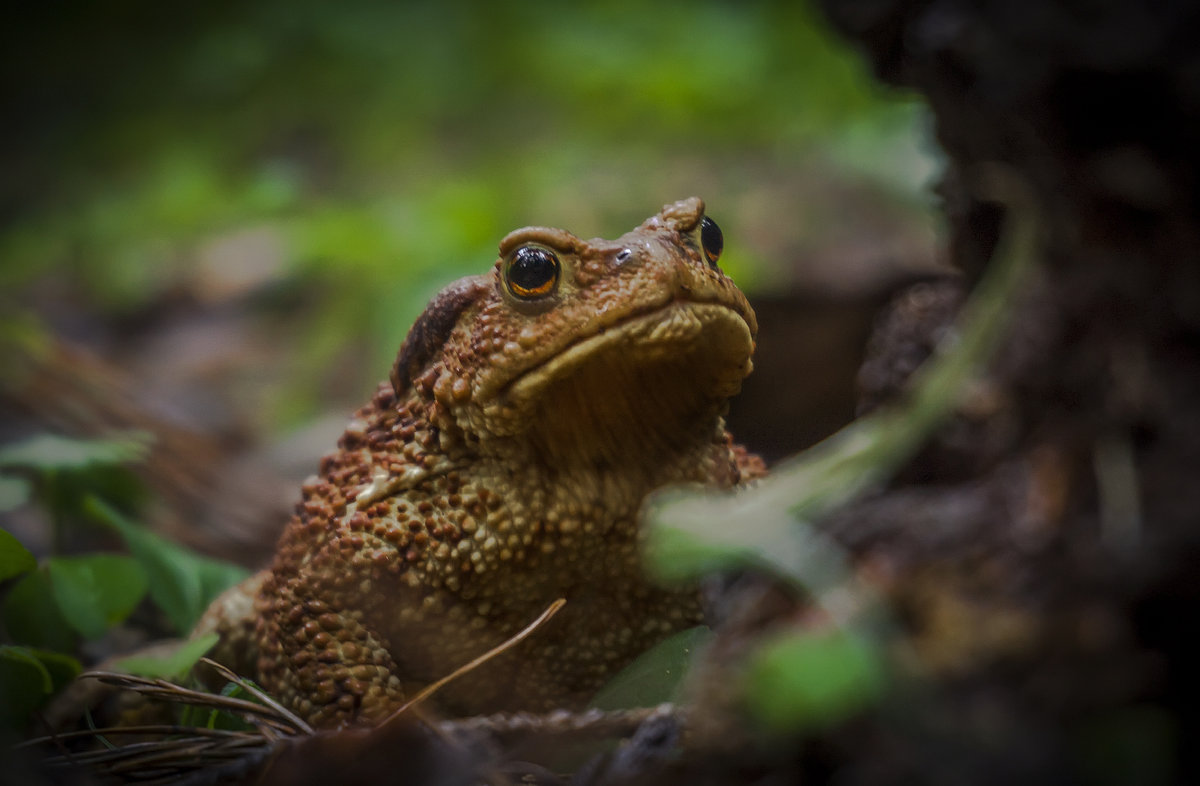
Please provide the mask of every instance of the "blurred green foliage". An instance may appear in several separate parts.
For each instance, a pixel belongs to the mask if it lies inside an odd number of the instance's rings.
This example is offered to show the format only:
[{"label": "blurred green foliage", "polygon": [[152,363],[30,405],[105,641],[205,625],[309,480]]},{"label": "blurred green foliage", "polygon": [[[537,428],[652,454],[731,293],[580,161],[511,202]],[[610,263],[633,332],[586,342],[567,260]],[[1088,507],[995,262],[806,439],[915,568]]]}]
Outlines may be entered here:
[{"label": "blurred green foliage", "polygon": [[185,641],[175,650],[164,656],[154,656],[143,654],[135,654],[119,659],[111,665],[114,669],[125,673],[151,677],[181,680],[186,677],[192,668],[219,641],[219,634],[213,632]]},{"label": "blurred green foliage", "polygon": [[999,170],[980,176],[974,188],[1008,210],[1009,222],[986,272],[929,359],[911,375],[906,396],[862,416],[818,444],[773,467],[769,476],[738,492],[676,488],[658,491],[643,509],[644,555],[647,572],[665,582],[693,581],[714,572],[750,569],[770,573],[809,597],[809,603],[829,616],[827,624],[815,630],[801,628],[760,644],[750,657],[744,695],[753,714],[766,727],[780,732],[836,723],[882,697],[889,686],[886,650],[893,635],[887,609],[868,582],[858,582],[844,548],[822,530],[820,521],[886,482],[926,444],[935,430],[953,414],[995,354],[1011,316],[1011,305],[1026,284],[1045,244],[1043,223],[1023,185]]},{"label": "blurred green foliage", "polygon": [[831,629],[826,631],[789,632],[770,638],[751,654],[744,678],[744,695],[754,717],[767,731],[779,734],[793,734],[798,731],[833,726],[880,699],[888,687],[886,658],[878,642],[846,631]]},{"label": "blurred green foliage", "polygon": [[[0,478],[24,481],[30,490],[29,497],[45,510],[55,531],[52,554],[39,560],[10,532],[0,529],[0,700],[0,730],[26,727],[33,713],[80,671],[80,643],[99,639],[128,618],[148,594],[178,634],[187,634],[214,596],[246,575],[243,569],[192,553],[139,527],[118,511],[116,506],[133,507],[140,498],[139,485],[128,466],[143,459],[148,449],[147,436],[136,432],[86,441],[43,435],[0,448]],[[93,526],[97,521],[112,529],[132,555],[99,552],[68,556],[60,552],[70,529]],[[132,667],[155,676],[174,676],[184,672],[215,643],[215,637],[193,641],[166,656],[133,660]]]},{"label": "blurred green foliage", "polygon": [[610,679],[592,699],[589,705],[606,711],[634,707],[652,707],[666,702],[679,700],[683,683],[695,656],[713,637],[708,627],[698,626],[681,631],[656,644]]},{"label": "blurred green foliage", "polygon": [[34,569],[36,565],[36,559],[16,538],[6,531],[0,529],[0,582]]},{"label": "blurred green foliage", "polygon": [[6,730],[28,726],[30,714],[45,704],[49,697],[67,684],[78,674],[80,669],[78,661],[73,657],[56,652],[0,643],[0,737]]},{"label": "blurred green foliage", "polygon": [[155,534],[131,521],[114,508],[93,496],[84,504],[90,515],[118,532],[140,567],[150,579],[149,592],[156,605],[165,613],[176,634],[185,635],[190,631],[216,595],[246,577],[247,570],[229,563],[200,556]]},{"label": "blurred green foliage", "polygon": [[97,495],[128,508],[136,507],[142,500],[145,491],[128,466],[144,459],[149,451],[150,435],[143,432],[124,432],[100,439],[74,439],[51,434],[38,434],[23,441],[0,446],[0,480],[25,486],[24,496],[31,497],[50,515],[52,548],[61,552],[66,528],[83,524],[85,500]]},{"label": "blurred green foliage", "polygon": [[[364,349],[375,380],[432,292],[454,277],[485,269],[504,233],[529,222],[563,226],[587,235],[625,231],[667,201],[701,193],[717,217],[737,204],[757,204],[789,224],[797,205],[773,204],[756,183],[782,164],[815,157],[877,180],[907,200],[917,200],[930,159],[915,148],[925,113],[913,100],[881,95],[854,54],[833,39],[805,3],[694,1],[577,3],[389,2],[385,0],[220,2],[183,8],[136,0],[116,7],[81,3],[25,7],[0,33],[10,123],[0,134],[0,160],[9,175],[0,189],[0,291],[14,293],[48,275],[60,276],[108,314],[131,313],[200,276],[216,242],[244,229],[263,230],[277,241],[281,280],[317,289],[323,300],[298,335],[288,336],[295,374],[278,416],[288,421],[312,411],[305,396],[348,345]],[[728,264],[743,285],[753,285],[760,260],[729,231]]]}]

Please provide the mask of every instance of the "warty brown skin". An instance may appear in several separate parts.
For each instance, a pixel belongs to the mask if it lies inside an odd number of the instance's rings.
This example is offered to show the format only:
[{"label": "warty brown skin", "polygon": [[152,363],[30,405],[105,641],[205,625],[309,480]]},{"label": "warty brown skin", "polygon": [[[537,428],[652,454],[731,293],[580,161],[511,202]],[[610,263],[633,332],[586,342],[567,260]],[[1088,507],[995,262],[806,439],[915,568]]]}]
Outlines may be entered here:
[{"label": "warty brown skin", "polygon": [[[618,240],[582,240],[564,231],[533,227],[513,232],[500,243],[500,258],[490,273],[453,283],[432,301],[405,340],[391,378],[357,414],[316,478],[308,481],[271,567],[218,598],[197,630],[222,632],[216,656],[248,674],[309,722],[321,726],[378,721],[421,688],[511,637],[560,597],[565,607],[527,640],[441,690],[432,701],[440,711],[463,714],[581,706],[614,673],[658,640],[701,621],[696,592],[658,588],[643,577],[638,558],[638,511],[649,493],[677,483],[731,488],[763,473],[763,463],[731,442],[721,415],[751,367],[756,322],[744,295],[707,257],[700,238],[704,203],[694,198],[672,204]],[[507,265],[527,247],[551,252],[560,270],[549,291],[524,298]]]}]

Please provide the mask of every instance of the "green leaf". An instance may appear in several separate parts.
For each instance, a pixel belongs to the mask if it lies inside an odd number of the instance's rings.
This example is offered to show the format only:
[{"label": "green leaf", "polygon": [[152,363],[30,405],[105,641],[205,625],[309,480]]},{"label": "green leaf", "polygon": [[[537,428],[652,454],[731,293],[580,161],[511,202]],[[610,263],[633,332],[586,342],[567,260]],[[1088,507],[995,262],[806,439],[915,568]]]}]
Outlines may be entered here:
[{"label": "green leaf", "polygon": [[32,653],[42,664],[50,674],[54,686],[53,690],[57,691],[63,688],[81,672],[81,665],[78,659],[64,653],[39,649],[31,649]]},{"label": "green leaf", "polygon": [[[814,594],[835,586],[847,575],[844,556],[839,546],[810,525],[795,520],[788,511],[779,509],[756,510],[757,516],[737,515],[727,507],[727,500],[710,495],[698,495],[685,489],[668,489],[654,495],[646,507],[646,520],[655,522],[645,535],[644,556],[647,573],[663,583],[681,583],[711,572],[747,567],[769,571],[794,582]],[[759,488],[745,492],[746,500],[754,498]],[[734,497],[732,501],[742,505],[742,497]]]},{"label": "green leaf", "polygon": [[95,496],[127,509],[133,508],[141,502],[145,495],[145,489],[140,479],[128,466],[96,464],[81,469],[48,473],[39,478],[36,487],[39,501],[48,506],[54,513],[68,521],[74,521],[81,513],[85,498]]},{"label": "green leaf", "polygon": [[64,617],[55,600],[47,567],[43,567],[24,576],[9,591],[4,601],[3,616],[4,624],[11,637],[18,643],[66,652],[74,651],[77,641],[77,635]]},{"label": "green leaf", "polygon": [[187,631],[191,628],[215,598],[227,589],[242,581],[250,575],[250,571],[240,566],[220,560],[201,557],[185,551],[184,554],[192,560],[198,572],[201,588],[201,603],[195,617],[189,621]]},{"label": "green leaf", "polygon": [[698,626],[680,632],[660,642],[614,676],[593,698],[591,706],[606,710],[612,710],[639,707],[652,707],[674,699],[690,664],[693,653],[710,639],[712,634],[708,627]]},{"label": "green leaf", "polygon": [[[647,532],[643,553],[648,572],[657,580],[665,584],[676,584],[693,580],[697,577],[718,571],[731,565],[741,566],[753,562],[754,553],[751,547],[734,543],[719,543],[706,539],[690,530],[661,523]],[[654,501],[655,505],[670,497],[658,497]]]},{"label": "green leaf", "polygon": [[764,644],[750,659],[745,684],[745,695],[753,715],[770,731],[785,734],[807,729],[826,727],[845,719],[878,699],[886,688],[887,680],[882,655],[871,641],[844,631],[833,630],[822,633],[789,634]]},{"label": "green leaf", "polygon": [[12,660],[28,664],[34,667],[41,679],[40,686],[44,693],[51,693],[61,688],[77,676],[81,669],[79,661],[71,656],[58,652],[22,646],[0,645],[0,658]]},{"label": "green leaf", "polygon": [[42,434],[19,443],[0,448],[0,468],[17,468],[30,469],[42,472],[64,470],[77,470],[97,466],[107,466],[134,463],[146,457],[151,439],[145,432],[130,431],[105,439],[74,439],[51,434]]},{"label": "green leaf", "polygon": [[129,556],[110,554],[92,554],[87,556],[54,558],[47,561],[54,598],[69,624],[86,638],[96,638],[104,634],[109,628],[126,618],[146,593],[147,577],[138,562]]},{"label": "green leaf", "polygon": [[204,656],[219,641],[219,635],[214,632],[197,638],[181,642],[167,655],[135,655],[118,660],[113,663],[113,669],[127,673],[158,678],[179,678],[185,676],[200,658]]},{"label": "green leaf", "polygon": [[12,534],[0,528],[0,582],[37,568],[36,558]]},{"label": "green leaf", "polygon": [[58,653],[18,646],[0,645],[0,727],[19,729],[29,724],[31,714],[45,704],[53,694],[62,688],[80,672],[80,663],[72,657]]},{"label": "green leaf", "polygon": [[165,613],[178,633],[189,632],[214,597],[248,575],[248,571],[230,563],[197,555],[142,528],[99,499],[92,497],[85,501],[85,510],[92,516],[116,530],[121,536],[150,579],[150,596]]},{"label": "green leaf", "polygon": [[32,487],[27,479],[13,476],[0,476],[0,513],[14,510],[26,504],[32,495]]},{"label": "green leaf", "polygon": [[36,674],[35,686],[40,686],[40,693],[49,693],[53,688],[53,680],[47,668],[32,654],[32,650],[26,647],[6,645],[0,645],[0,659],[13,662],[19,663],[28,667]]}]

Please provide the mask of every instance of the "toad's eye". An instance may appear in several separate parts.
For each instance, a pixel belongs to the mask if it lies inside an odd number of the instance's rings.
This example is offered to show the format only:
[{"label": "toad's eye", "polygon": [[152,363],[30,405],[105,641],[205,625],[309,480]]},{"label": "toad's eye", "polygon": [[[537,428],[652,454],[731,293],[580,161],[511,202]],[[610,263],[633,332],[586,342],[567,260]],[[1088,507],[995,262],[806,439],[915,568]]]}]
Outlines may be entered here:
[{"label": "toad's eye", "polygon": [[705,257],[712,268],[718,269],[718,262],[723,249],[723,234],[716,222],[706,216],[702,220],[700,226],[700,239]]},{"label": "toad's eye", "polygon": [[504,281],[510,292],[520,299],[535,299],[551,294],[555,289],[559,281],[561,268],[557,256],[546,248],[531,245],[519,248],[510,256],[504,267]]}]

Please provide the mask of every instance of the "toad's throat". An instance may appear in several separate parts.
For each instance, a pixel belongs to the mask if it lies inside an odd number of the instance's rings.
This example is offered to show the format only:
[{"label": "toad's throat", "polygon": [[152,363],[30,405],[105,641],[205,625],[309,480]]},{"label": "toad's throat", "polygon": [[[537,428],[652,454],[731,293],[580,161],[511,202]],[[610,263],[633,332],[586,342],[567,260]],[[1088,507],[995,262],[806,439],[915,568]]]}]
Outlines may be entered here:
[{"label": "toad's throat", "polygon": [[705,391],[715,398],[724,399],[738,392],[742,380],[749,372],[754,343],[751,330],[744,316],[733,307],[718,303],[672,300],[633,314],[613,324],[599,326],[590,332],[573,338],[563,349],[511,381],[500,397],[508,407],[541,398],[555,384],[588,368],[602,368],[606,366],[643,367],[671,367],[673,371],[685,375],[682,381]]}]

